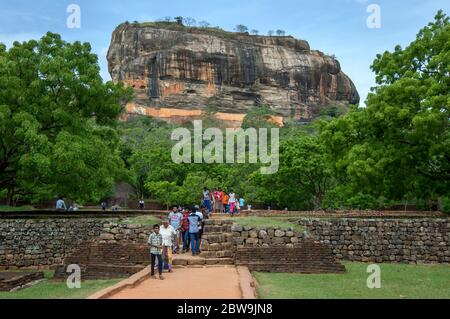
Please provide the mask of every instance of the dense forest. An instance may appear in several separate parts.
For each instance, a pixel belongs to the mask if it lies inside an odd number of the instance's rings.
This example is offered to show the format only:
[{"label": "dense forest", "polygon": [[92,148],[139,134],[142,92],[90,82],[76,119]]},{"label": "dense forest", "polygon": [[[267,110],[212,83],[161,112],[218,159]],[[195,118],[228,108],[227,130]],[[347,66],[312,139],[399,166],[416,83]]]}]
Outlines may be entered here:
[{"label": "dense forest", "polygon": [[[367,97],[366,107],[352,106],[348,111],[332,105],[323,110],[321,117],[307,125],[290,122],[280,129],[280,165],[277,174],[261,175],[260,164],[175,164],[171,158],[171,133],[177,126],[149,118],[136,118],[124,123],[117,122],[124,103],[132,98],[132,92],[120,84],[104,83],[99,74],[98,60],[88,44],[64,42],[58,35],[49,33],[40,40],[14,44],[9,50],[0,44],[0,197],[11,203],[35,203],[62,195],[82,203],[97,202],[111,195],[114,183],[125,181],[133,186],[136,198],[146,197],[167,205],[173,203],[192,204],[197,200],[203,187],[232,189],[249,203],[270,205],[283,209],[337,209],[342,208],[375,209],[397,205],[414,204],[426,210],[434,206],[450,212],[450,20],[443,12],[438,12],[434,21],[419,31],[415,40],[405,48],[398,46],[392,51],[377,55],[372,66],[377,85]],[[255,107],[245,118],[243,128],[273,127],[265,120],[271,112],[269,107]],[[208,116],[204,120],[204,128],[221,126]]]}]

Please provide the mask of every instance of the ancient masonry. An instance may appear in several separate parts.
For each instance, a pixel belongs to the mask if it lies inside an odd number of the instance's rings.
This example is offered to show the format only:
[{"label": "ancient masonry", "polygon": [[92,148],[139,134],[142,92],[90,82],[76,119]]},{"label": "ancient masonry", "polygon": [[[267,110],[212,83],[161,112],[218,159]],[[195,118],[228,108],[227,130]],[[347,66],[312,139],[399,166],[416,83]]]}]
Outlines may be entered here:
[{"label": "ancient masonry", "polygon": [[[441,218],[419,218],[413,219],[403,218],[377,219],[359,218],[332,218],[328,219],[306,218],[297,219],[297,223],[303,226],[306,231],[300,232],[290,229],[245,227],[233,224],[231,220],[210,220],[206,223],[201,256],[196,258],[177,258],[174,263],[177,267],[211,265],[244,264],[255,270],[308,272],[343,271],[333,260],[342,260],[374,262],[429,263],[450,263],[450,220]],[[64,276],[65,265],[76,263],[82,265],[85,276],[95,278],[107,278],[111,275],[125,277],[148,264],[148,251],[146,241],[151,230],[148,226],[122,224],[117,221],[98,219],[45,219],[29,220],[19,219],[13,220],[6,219],[0,221],[0,269],[45,269],[58,267],[58,273]],[[283,260],[284,267],[278,268],[270,262],[272,258],[266,257],[276,255],[278,259]]]},{"label": "ancient masonry", "polygon": [[336,258],[343,260],[369,262],[433,263],[450,263],[450,219],[345,219],[335,218],[327,220],[318,219],[298,220],[299,224],[305,227],[312,236],[324,244],[330,246]]},{"label": "ancient masonry", "polygon": [[42,272],[0,272],[0,291],[12,291],[21,289],[29,286],[38,281],[44,279],[44,273]]},{"label": "ancient masonry", "polygon": [[300,121],[308,121],[318,116],[323,108],[331,105],[342,106],[359,103],[359,95],[352,81],[343,72],[338,61],[333,57],[311,49],[308,42],[288,36],[284,37],[252,36],[245,34],[185,28],[175,30],[169,26],[158,26],[147,24],[132,24],[124,23],[116,28],[113,34],[107,58],[112,79],[134,89],[136,98],[127,105],[127,115],[136,114],[145,115],[182,123],[203,117],[206,107],[215,107],[215,118],[228,125],[239,125],[248,110],[255,106],[267,105],[278,115],[271,118],[275,123],[282,124],[284,119],[294,119]]}]

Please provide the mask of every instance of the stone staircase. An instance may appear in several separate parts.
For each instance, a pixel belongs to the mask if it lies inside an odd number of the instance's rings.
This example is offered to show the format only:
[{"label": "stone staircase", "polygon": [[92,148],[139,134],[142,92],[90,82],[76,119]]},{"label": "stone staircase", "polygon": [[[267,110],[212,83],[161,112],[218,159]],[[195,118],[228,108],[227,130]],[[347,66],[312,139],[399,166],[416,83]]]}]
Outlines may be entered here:
[{"label": "stone staircase", "polygon": [[195,266],[228,265],[234,265],[234,259],[236,247],[233,242],[233,236],[231,232],[232,220],[214,219],[204,220],[204,230],[200,250],[201,251],[200,255],[194,257],[187,254],[185,255],[174,255],[173,260],[173,266]]}]

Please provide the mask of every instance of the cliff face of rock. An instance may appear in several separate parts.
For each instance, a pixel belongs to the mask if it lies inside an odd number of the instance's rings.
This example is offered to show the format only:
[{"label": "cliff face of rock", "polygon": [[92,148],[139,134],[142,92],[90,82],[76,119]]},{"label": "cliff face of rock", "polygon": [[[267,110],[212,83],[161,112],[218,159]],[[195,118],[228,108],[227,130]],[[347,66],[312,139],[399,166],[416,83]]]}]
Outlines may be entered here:
[{"label": "cliff face of rock", "polygon": [[288,37],[248,36],[250,35],[197,29],[163,27],[150,24],[122,24],[114,31],[108,54],[109,71],[114,81],[121,81],[135,89],[135,100],[127,106],[127,114],[141,114],[174,120],[180,120],[199,117],[206,108],[213,108],[217,113],[218,118],[224,121],[240,121],[250,108],[260,105],[266,105],[280,115],[279,122],[283,119],[310,120],[319,115],[321,109],[331,104],[359,104],[359,95],[353,83],[342,71],[338,61],[318,51],[311,50],[307,42]]}]

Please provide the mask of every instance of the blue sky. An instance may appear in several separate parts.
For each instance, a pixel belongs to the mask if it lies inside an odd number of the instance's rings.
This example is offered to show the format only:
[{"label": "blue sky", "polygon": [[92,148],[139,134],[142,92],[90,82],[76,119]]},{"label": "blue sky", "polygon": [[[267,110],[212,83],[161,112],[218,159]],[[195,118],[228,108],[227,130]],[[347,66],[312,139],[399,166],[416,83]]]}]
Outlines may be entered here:
[{"label": "blue sky", "polygon": [[[48,31],[60,33],[66,41],[87,41],[91,43],[94,51],[98,54],[104,80],[110,80],[107,68],[106,55],[112,32],[117,25],[125,21],[151,21],[170,16],[194,17],[197,21],[205,20],[213,25],[232,31],[237,24],[243,24],[264,34],[269,30],[283,29],[289,34],[308,41],[313,49],[336,55],[344,71],[352,78],[364,101],[371,86],[374,86],[374,76],[370,70],[370,66],[377,53],[392,49],[398,44],[405,46],[413,40],[419,29],[432,20],[437,11],[441,8],[450,15],[450,0],[275,0],[172,0],[168,1],[154,0],[129,0],[125,1],[111,0],[18,0],[12,1],[0,0],[0,42],[10,45],[15,40],[23,41],[33,38],[38,38]],[[78,4],[81,9],[81,29],[67,29],[66,21],[69,14],[65,11],[70,4]],[[381,6],[381,29],[368,29],[366,22],[368,17],[367,8],[372,3]]]}]

